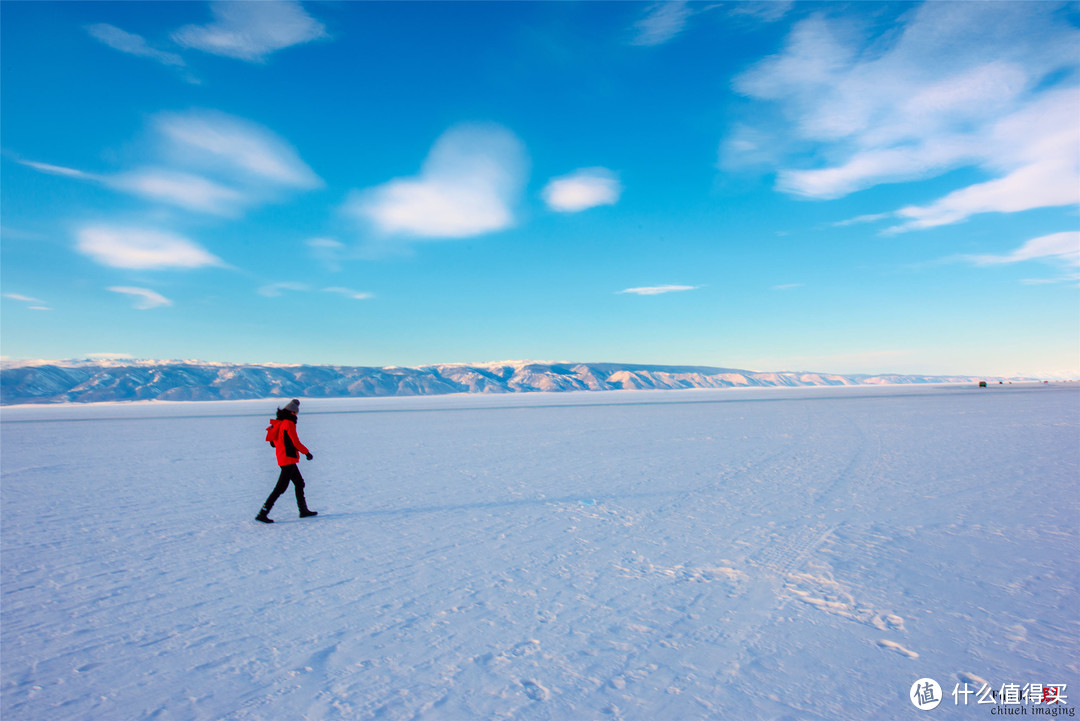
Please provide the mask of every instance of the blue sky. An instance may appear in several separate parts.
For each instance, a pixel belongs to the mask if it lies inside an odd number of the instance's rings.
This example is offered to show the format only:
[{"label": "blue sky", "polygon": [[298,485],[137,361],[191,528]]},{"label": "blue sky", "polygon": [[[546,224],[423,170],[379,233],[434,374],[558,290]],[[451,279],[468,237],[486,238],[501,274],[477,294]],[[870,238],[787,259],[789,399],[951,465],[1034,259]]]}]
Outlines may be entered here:
[{"label": "blue sky", "polygon": [[112,357],[382,366],[520,359],[700,364],[761,370],[1080,375],[1080,120],[1080,5],[1045,2],[832,3],[410,2],[396,3],[3,3],[0,7],[2,353],[6,359]]}]

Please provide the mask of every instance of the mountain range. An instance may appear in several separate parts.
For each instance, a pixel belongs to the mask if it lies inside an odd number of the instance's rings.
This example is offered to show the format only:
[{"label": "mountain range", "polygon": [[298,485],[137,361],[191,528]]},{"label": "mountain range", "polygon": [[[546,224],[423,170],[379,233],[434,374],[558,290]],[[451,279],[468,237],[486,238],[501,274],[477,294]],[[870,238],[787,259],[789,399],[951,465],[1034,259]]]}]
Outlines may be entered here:
[{"label": "mountain range", "polygon": [[870,385],[978,382],[978,377],[885,374],[875,375],[846,375],[806,372],[760,372],[712,367],[527,361],[513,361],[473,364],[446,364],[417,367],[370,367],[258,364],[236,364],[183,361],[65,361],[5,362],[0,370],[0,402],[4,405],[38,403],[81,403],[150,400],[189,401],[254,399],[284,397],[330,398],[450,394],[672,389],[785,386]]}]

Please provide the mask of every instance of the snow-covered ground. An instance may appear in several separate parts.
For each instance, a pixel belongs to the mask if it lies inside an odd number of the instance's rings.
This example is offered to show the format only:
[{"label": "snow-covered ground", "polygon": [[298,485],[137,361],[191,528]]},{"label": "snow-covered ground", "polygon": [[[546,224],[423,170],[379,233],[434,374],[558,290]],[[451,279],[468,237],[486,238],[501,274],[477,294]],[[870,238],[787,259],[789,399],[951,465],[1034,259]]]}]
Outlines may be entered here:
[{"label": "snow-covered ground", "polygon": [[[334,719],[794,719],[986,718],[1006,708],[951,693],[957,688],[1067,684],[1068,708],[1080,698],[1080,388],[1064,385],[972,387],[827,388],[303,401],[298,430],[316,458],[300,463],[317,518],[298,520],[291,492],[280,498],[270,527],[251,520],[277,477],[272,451],[261,439],[275,402],[5,408],[2,417],[0,685],[3,721]],[[939,682],[945,700],[932,712],[918,711],[908,698],[912,683],[926,676]]]}]

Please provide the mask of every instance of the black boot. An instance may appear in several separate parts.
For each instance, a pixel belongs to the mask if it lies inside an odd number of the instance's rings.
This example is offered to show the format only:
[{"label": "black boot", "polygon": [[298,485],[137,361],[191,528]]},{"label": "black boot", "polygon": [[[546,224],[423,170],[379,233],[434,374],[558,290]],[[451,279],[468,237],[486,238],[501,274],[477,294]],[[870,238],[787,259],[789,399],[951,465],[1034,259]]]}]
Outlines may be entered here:
[{"label": "black boot", "polygon": [[299,516],[301,518],[305,518],[319,515],[318,512],[305,508],[304,510],[300,511]]},{"label": "black boot", "polygon": [[268,512],[264,507],[259,513],[254,520],[266,523],[273,523],[274,521],[267,516]]}]

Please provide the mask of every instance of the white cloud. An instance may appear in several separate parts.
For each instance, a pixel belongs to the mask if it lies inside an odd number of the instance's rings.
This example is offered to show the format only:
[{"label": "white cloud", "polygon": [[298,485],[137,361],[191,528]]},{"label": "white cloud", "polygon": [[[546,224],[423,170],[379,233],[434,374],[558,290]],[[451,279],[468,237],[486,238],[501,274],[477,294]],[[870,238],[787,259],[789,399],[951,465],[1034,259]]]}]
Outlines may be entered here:
[{"label": "white cloud", "polygon": [[352,194],[345,207],[347,213],[370,222],[382,233],[414,239],[440,239],[469,237],[506,229],[514,224],[514,208],[526,178],[528,162],[522,143],[508,130],[498,125],[461,125],[450,129],[439,138],[431,150],[418,176],[394,180],[380,186]]},{"label": "white cloud", "polygon": [[306,292],[310,290],[309,286],[303,283],[295,282],[280,282],[269,284],[262,287],[257,292],[266,297],[279,297],[283,295],[285,291],[298,292]]},{"label": "white cloud", "polygon": [[[924,207],[904,208],[896,214],[906,221],[893,230],[911,230],[959,222],[977,213],[1007,212],[1075,203],[1080,175],[1075,164],[1080,103],[1073,78],[1080,65],[1075,51],[1080,35],[1049,3],[959,3],[929,2],[903,14],[892,33],[874,35],[850,19],[818,15],[796,24],[782,52],[762,61],[735,80],[735,89],[752,98],[775,103],[786,118],[772,145],[785,153],[778,160],[777,189],[811,198],[838,198],[879,184],[927,179],[961,167],[978,167],[994,180],[964,188]],[[761,138],[735,137],[724,144],[729,166],[746,154],[748,160],[761,161]]]},{"label": "white cloud", "polygon": [[39,304],[45,303],[45,301],[36,298],[14,293],[4,293],[3,297],[26,303]]},{"label": "white cloud", "polygon": [[783,18],[794,4],[794,0],[742,0],[731,5],[729,11],[731,15],[740,15],[749,16],[764,22],[774,22]]},{"label": "white cloud", "polygon": [[734,122],[727,136],[721,143],[718,166],[726,170],[737,170],[756,167],[771,170],[776,166],[784,164],[788,160],[789,149],[786,143],[777,141],[784,136],[782,128],[771,127],[763,116],[755,119],[753,123]]},{"label": "white cloud", "polygon": [[676,285],[666,285],[662,286],[629,288],[618,292],[618,294],[633,294],[647,296],[657,295],[675,292],[694,290],[699,288],[699,286]]},{"label": "white cloud", "polygon": [[[198,167],[227,176],[246,184],[265,184],[305,189],[322,186],[322,182],[304,162],[293,147],[265,127],[237,117],[210,110],[197,110],[184,113],[161,113],[154,119],[156,129],[166,141],[165,153],[176,164]],[[258,6],[264,3],[253,3],[245,3]]]},{"label": "white cloud", "polygon": [[249,201],[246,195],[235,189],[193,174],[161,168],[148,168],[107,178],[107,183],[113,187],[150,200],[161,202],[196,211],[225,216],[236,216]]},{"label": "white cloud", "polygon": [[549,208],[561,212],[576,212],[602,205],[614,205],[621,195],[622,187],[616,174],[606,168],[586,168],[550,181],[543,191],[543,197]]},{"label": "white cloud", "polygon": [[885,213],[867,214],[841,221],[832,224],[836,227],[843,227],[860,224],[875,223],[895,217],[895,213],[890,212]]},{"label": "white cloud", "polygon": [[686,0],[665,0],[651,5],[646,9],[645,14],[635,25],[636,35],[630,44],[642,46],[654,46],[663,44],[671,40],[683,30],[688,19],[693,13]]},{"label": "white cloud", "polygon": [[76,169],[28,160],[18,160],[19,163],[43,173],[88,180],[98,181],[101,177]]},{"label": "white cloud", "polygon": [[134,296],[135,300],[134,308],[141,310],[145,310],[172,305],[172,301],[156,292],[145,288],[120,286],[115,286],[107,289],[112,292]]},{"label": "white cloud", "polygon": [[15,293],[5,293],[2,297],[28,304],[26,309],[37,311],[50,311],[53,309],[44,305],[45,301],[36,298]]},{"label": "white cloud", "polygon": [[[285,292],[309,292],[313,290],[308,284],[297,282],[290,282],[286,281],[266,285],[258,289],[258,294],[272,298],[283,296]],[[342,287],[328,287],[322,289],[322,292],[337,294],[352,300],[367,300],[374,297],[373,293],[364,292]]]},{"label": "white cloud", "polygon": [[633,36],[629,44],[640,46],[655,46],[662,45],[672,40],[685,30],[689,21],[692,16],[720,8],[724,8],[730,16],[736,17],[741,16],[764,22],[774,22],[784,17],[794,4],[794,0],[743,0],[733,3],[696,3],[692,5],[686,0],[661,0],[647,6],[642,16],[633,26]]},{"label": "white cloud", "polygon": [[346,249],[346,245],[332,238],[321,237],[308,239],[305,244],[311,249],[312,255],[326,266],[330,270],[334,272],[340,271],[342,258]]},{"label": "white cloud", "polygon": [[151,229],[94,226],[81,229],[78,233],[76,248],[100,264],[118,268],[141,270],[168,269],[189,269],[210,266],[225,266],[224,262],[195,243],[183,237]]},{"label": "white cloud", "polygon": [[330,287],[322,289],[326,292],[338,294],[353,300],[367,300],[375,297],[372,293],[357,291],[348,288],[340,287]]},{"label": "white cloud", "polygon": [[[266,285],[258,289],[258,294],[272,298],[283,296],[285,292],[309,292],[313,290],[308,284],[297,282],[290,282],[286,281]],[[364,292],[344,287],[323,287],[322,292],[337,294],[352,300],[367,300],[374,297],[373,293]]]},{"label": "white cloud", "polygon": [[152,120],[157,142],[150,153],[159,159],[156,165],[109,175],[92,174],[81,170],[26,160],[17,161],[41,172],[101,183],[111,188],[147,199],[197,212],[235,218],[251,207],[274,201],[286,190],[303,190],[321,187],[322,181],[301,158],[294,148],[267,128],[240,118],[211,110],[195,110],[183,113],[161,113]]},{"label": "white cloud", "polygon": [[895,215],[906,221],[890,230],[896,232],[928,228],[959,222],[975,214],[991,212],[1017,212],[1036,208],[1072,205],[1080,202],[1080,114],[1080,88],[1068,88],[1047,95],[1037,102],[997,123],[990,131],[986,144],[995,150],[994,162],[1003,176],[955,191],[926,206],[910,206],[899,209]]},{"label": "white cloud", "polygon": [[992,265],[1009,264],[1033,260],[1056,262],[1068,265],[1080,265],[1080,231],[1069,231],[1052,234],[1031,239],[1019,248],[1006,255],[975,255],[963,256],[964,259],[979,265]]},{"label": "white cloud", "polygon": [[180,28],[172,34],[173,40],[183,46],[218,55],[254,62],[262,62],[272,53],[291,46],[306,43],[326,36],[325,27],[305,12],[300,3],[284,0],[264,0],[259,2],[218,1],[210,5],[215,21],[206,25],[188,25]]},{"label": "white cloud", "polygon": [[144,38],[136,34],[129,33],[112,25],[101,23],[92,25],[86,28],[91,36],[118,51],[137,56],[149,58],[165,65],[181,67],[185,65],[184,60],[178,54],[159,50],[151,47]]}]

